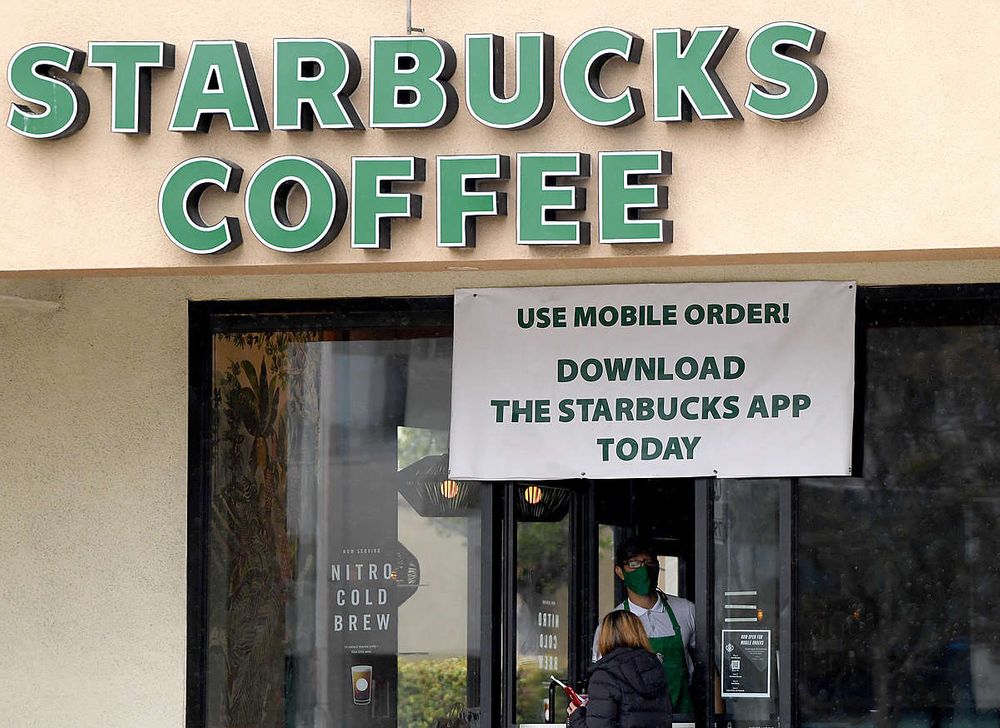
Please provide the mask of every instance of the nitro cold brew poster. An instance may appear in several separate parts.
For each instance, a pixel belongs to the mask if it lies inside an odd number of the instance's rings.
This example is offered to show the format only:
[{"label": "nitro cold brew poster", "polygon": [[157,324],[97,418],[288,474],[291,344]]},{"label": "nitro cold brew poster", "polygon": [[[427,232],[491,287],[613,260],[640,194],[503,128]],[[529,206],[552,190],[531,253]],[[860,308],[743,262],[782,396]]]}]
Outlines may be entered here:
[{"label": "nitro cold brew poster", "polygon": [[457,479],[488,480],[706,476],[731,477],[829,476],[850,474],[854,392],[855,283],[849,282],[671,284],[456,290],[450,476]]},{"label": "nitro cold brew poster", "polygon": [[400,546],[386,545],[338,546],[339,559],[330,565],[328,577],[330,581],[330,626],[334,648],[333,655],[334,694],[339,696],[340,715],[351,716],[350,727],[394,725],[397,675],[396,657],[398,628],[396,624],[400,597],[397,581],[398,572],[393,562],[398,558]]},{"label": "nitro cold brew poster", "polygon": [[[395,728],[398,674],[397,661],[399,591],[396,584],[391,543],[371,540],[379,526],[387,530],[391,524],[369,521],[366,529],[359,529],[342,522],[344,536],[331,545],[331,562],[327,568],[329,615],[330,664],[329,683],[332,714],[349,718],[343,725],[353,728]],[[386,500],[386,512],[393,516],[392,503]],[[371,535],[366,538],[362,533],[367,529]]]},{"label": "nitro cold brew poster", "polygon": [[383,397],[381,386],[347,386],[347,382],[398,382],[398,366],[393,358],[362,354],[347,355],[329,346],[329,355],[324,358],[322,375],[329,384],[324,390],[331,393],[323,402],[320,413],[320,461],[324,463],[319,486],[319,508],[324,514],[322,536],[325,559],[318,571],[323,580],[323,644],[318,645],[325,673],[316,677],[322,693],[318,701],[325,723],[350,728],[397,728],[399,607],[416,590],[416,580],[407,577],[420,572],[414,556],[399,542],[396,433],[397,422],[402,420],[398,398]]},{"label": "nitro cold brew poster", "polygon": [[770,630],[722,630],[722,698],[770,698],[771,634]]},{"label": "nitro cold brew poster", "polygon": [[[396,493],[393,481],[389,479],[387,483],[371,487],[375,492],[366,492],[364,502],[369,508],[353,508],[349,517],[341,516],[331,529],[330,562],[326,570],[327,585],[329,658],[328,686],[331,715],[347,718],[342,724],[346,728],[397,728],[398,692],[398,619],[400,606],[418,590],[419,565],[415,556],[396,539]],[[385,496],[384,500],[374,497],[376,493]],[[380,534],[386,541],[375,541]]]}]

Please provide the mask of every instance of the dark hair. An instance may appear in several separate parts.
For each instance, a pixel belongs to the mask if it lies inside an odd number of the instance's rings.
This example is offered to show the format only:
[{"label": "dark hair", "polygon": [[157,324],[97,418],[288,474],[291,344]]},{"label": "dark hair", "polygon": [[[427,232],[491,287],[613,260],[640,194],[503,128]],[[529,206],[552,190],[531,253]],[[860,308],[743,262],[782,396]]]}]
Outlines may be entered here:
[{"label": "dark hair", "polygon": [[637,554],[646,554],[656,557],[656,552],[651,543],[640,537],[630,537],[623,540],[616,549],[615,564],[619,566]]}]

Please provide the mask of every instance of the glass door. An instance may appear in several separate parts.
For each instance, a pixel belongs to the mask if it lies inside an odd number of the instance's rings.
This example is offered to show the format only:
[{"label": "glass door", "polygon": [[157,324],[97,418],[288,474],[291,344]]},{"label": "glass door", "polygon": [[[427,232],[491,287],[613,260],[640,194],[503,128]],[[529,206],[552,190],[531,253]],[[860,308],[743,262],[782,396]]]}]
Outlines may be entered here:
[{"label": "glass door", "polygon": [[767,728],[794,725],[796,712],[794,627],[795,561],[793,554],[797,520],[794,498],[797,481],[793,479],[711,480],[698,509],[709,516],[707,529],[699,536],[701,551],[707,555],[707,568],[698,577],[705,580],[709,608],[701,615],[712,646],[708,671],[713,688],[707,695],[706,707],[715,725],[725,728]]},{"label": "glass door", "polygon": [[579,487],[512,482],[506,485],[507,552],[506,626],[504,672],[506,717],[504,725],[526,726],[565,721],[566,701],[563,693],[550,690],[550,675],[567,682],[575,678],[571,673],[571,634],[578,607],[573,598],[579,578],[576,569],[574,535],[578,512]]},{"label": "glass door", "polygon": [[779,480],[722,480],[715,482],[713,512],[714,622],[713,649],[721,721],[728,728],[736,726],[777,726],[780,712],[779,693],[785,684],[788,665],[782,665],[781,594],[780,504]]},{"label": "glass door", "polygon": [[689,660],[687,667],[695,711],[674,713],[674,726],[737,728],[780,726],[782,715],[792,716],[792,691],[785,689],[791,669],[792,517],[790,480],[683,480],[578,481],[548,485],[520,483],[499,484],[504,496],[504,557],[503,716],[500,725],[519,728],[565,721],[566,701],[561,691],[550,690],[550,675],[585,690],[595,631],[603,615],[622,604],[627,594],[615,571],[619,545],[633,536],[648,542],[660,564],[658,588],[670,603],[693,614],[693,622],[680,625]]}]

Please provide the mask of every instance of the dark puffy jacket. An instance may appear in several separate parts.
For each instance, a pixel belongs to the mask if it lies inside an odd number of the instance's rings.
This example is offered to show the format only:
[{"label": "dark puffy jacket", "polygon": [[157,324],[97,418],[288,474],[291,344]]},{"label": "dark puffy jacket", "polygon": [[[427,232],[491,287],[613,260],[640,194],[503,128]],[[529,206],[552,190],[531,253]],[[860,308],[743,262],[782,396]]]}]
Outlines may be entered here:
[{"label": "dark puffy jacket", "polygon": [[622,647],[611,651],[592,666],[588,689],[589,702],[570,716],[568,724],[571,728],[671,728],[672,712],[662,664],[655,655],[643,649]]}]

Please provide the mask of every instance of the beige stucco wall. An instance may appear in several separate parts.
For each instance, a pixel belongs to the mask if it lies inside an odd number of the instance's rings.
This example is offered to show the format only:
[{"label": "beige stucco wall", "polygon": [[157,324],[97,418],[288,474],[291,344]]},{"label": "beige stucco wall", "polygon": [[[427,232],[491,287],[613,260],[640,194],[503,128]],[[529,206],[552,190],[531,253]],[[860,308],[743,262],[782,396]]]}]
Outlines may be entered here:
[{"label": "beige stucco wall", "polygon": [[[856,278],[863,284],[1000,280],[1000,260],[972,264],[945,263],[818,266],[531,271],[313,276],[105,278],[0,281],[0,544],[4,574],[0,582],[0,713],[3,724],[34,728],[72,725],[81,728],[181,728],[184,714],[185,652],[187,393],[187,299],[449,294],[458,286],[494,286],[682,280]],[[55,310],[34,313],[49,301]]]},{"label": "beige stucco wall", "polygon": [[[103,69],[85,68],[80,80],[92,102],[92,117],[84,130],[69,139],[52,142],[29,141],[5,129],[0,132],[0,155],[6,171],[0,178],[0,273],[31,271],[143,271],[275,269],[328,271],[345,267],[442,270],[449,266],[516,267],[664,265],[759,261],[975,258],[1000,256],[1000,176],[996,175],[998,119],[987,107],[1000,93],[1000,76],[982,71],[996,66],[1000,15],[990,0],[936,3],[846,2],[765,0],[755,3],[638,0],[627,4],[527,0],[457,3],[452,0],[414,0],[414,22],[455,46],[460,61],[453,81],[461,89],[464,33],[491,31],[512,39],[516,31],[543,30],[556,36],[556,61],[578,33],[607,23],[629,29],[647,40],[639,68],[615,63],[607,75],[609,89],[631,83],[642,90],[648,112],[652,107],[652,28],[729,24],[741,30],[718,70],[734,98],[741,104],[752,78],[744,60],[745,43],[756,28],[775,20],[799,20],[826,30],[827,42],[816,61],[830,79],[829,101],[815,116],[797,123],[772,122],[745,112],[746,121],[663,125],[647,117],[624,129],[599,129],[574,118],[558,92],[550,119],[530,131],[496,132],[477,123],[462,105],[454,122],[441,130],[243,134],[228,132],[218,120],[207,137],[165,131],[192,39],[233,38],[249,42],[269,113],[273,37],[331,36],[355,47],[365,73],[353,99],[363,119],[367,116],[369,35],[403,33],[405,0],[367,0],[299,5],[251,0],[244,3],[111,0],[98,4],[14,3],[5,8],[0,31],[0,64],[22,45],[47,40],[85,48],[89,40],[158,39],[177,45],[177,69],[153,76],[153,133],[144,139],[109,133],[109,80]],[[479,249],[459,251],[435,248],[433,216],[397,225],[396,247],[390,251],[350,251],[347,231],[326,249],[294,257],[264,249],[243,224],[246,243],[234,252],[209,258],[190,255],[173,246],[160,229],[155,203],[162,177],[181,160],[206,153],[241,163],[248,175],[270,157],[291,152],[324,158],[347,180],[351,155],[506,152],[560,149],[587,151],[659,148],[674,152],[674,174],[669,180],[675,243],[651,248],[600,245],[544,250],[514,245],[514,217],[481,224]],[[213,210],[237,214],[243,198],[219,199]],[[432,211],[434,174],[429,167],[424,204]],[[9,91],[0,87],[0,103],[14,101]]]},{"label": "beige stucco wall", "polygon": [[[91,39],[160,39],[177,44],[178,68],[154,77],[153,134],[135,139],[108,132],[109,87],[104,71],[87,68],[80,79],[94,106],[89,126],[71,139],[46,143],[27,140],[0,128],[0,279],[0,348],[0,695],[0,723],[25,727],[180,728],[184,719],[187,406],[187,299],[451,294],[455,287],[698,280],[855,279],[864,284],[1000,281],[1000,182],[996,173],[998,120],[983,107],[1000,92],[1000,76],[980,71],[995,66],[1000,18],[992,2],[928,4],[795,2],[657,2],[611,3],[414,0],[415,22],[460,49],[465,32],[544,30],[556,36],[556,59],[579,32],[603,24],[619,25],[648,39],[641,66],[610,77],[639,87],[651,108],[651,28],[727,23],[742,29],[719,69],[734,98],[741,100],[751,79],[742,58],[749,33],[768,21],[791,19],[812,23],[829,33],[818,62],[830,79],[830,99],[819,113],[803,123],[781,124],[746,115],[746,122],[662,126],[647,117],[625,130],[599,130],[574,119],[558,94],[550,120],[535,130],[498,134],[476,124],[463,107],[453,124],[439,131],[239,135],[217,128],[205,138],[165,130],[191,39],[234,38],[249,42],[268,106],[272,37],[328,35],[353,45],[367,70],[368,36],[403,32],[404,0],[359,0],[306,6],[259,2],[141,3],[115,0],[98,4],[8,3],[0,27],[0,65],[23,45],[45,39],[84,48]],[[580,250],[531,250],[513,244],[513,218],[481,225],[477,251],[436,250],[432,217],[400,225],[392,252],[350,251],[346,232],[321,252],[291,258],[270,252],[251,238],[233,253],[209,259],[184,254],[164,237],[156,217],[155,198],[164,174],[182,159],[205,153],[231,158],[250,172],[268,158],[293,151],[329,161],[347,181],[351,155],[568,150],[589,151],[661,147],[675,153],[670,202],[676,242],[653,250],[594,245]],[[367,77],[353,98],[366,118]],[[207,276],[238,270],[281,275]],[[101,277],[130,272],[157,273],[157,277]],[[483,268],[478,272],[438,272],[450,266]],[[14,99],[0,83],[0,109]],[[424,204],[434,201],[431,169]]]}]

